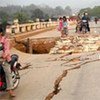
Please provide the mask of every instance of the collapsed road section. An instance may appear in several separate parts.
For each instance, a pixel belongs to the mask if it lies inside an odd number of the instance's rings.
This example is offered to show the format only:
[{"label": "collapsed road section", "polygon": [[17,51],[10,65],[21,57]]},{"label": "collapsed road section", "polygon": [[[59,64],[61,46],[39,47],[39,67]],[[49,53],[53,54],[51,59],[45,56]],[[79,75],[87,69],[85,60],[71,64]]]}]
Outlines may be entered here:
[{"label": "collapsed road section", "polygon": [[[64,55],[58,58],[51,60],[54,61],[58,60],[63,61],[61,60],[66,61],[60,65],[63,66],[67,66],[67,69],[65,70],[63,70],[62,74],[58,76],[54,83],[54,88],[53,88],[54,90],[45,97],[45,100],[50,100],[62,90],[60,85],[63,79],[63,78],[67,76],[69,71],[70,71],[81,68],[84,65],[88,63],[91,63],[96,61],[100,61],[100,35],[98,34],[93,34],[89,35],[87,34],[83,34],[85,35],[70,36],[60,39],[57,41],[55,47],[51,49],[50,54],[64,54]],[[69,58],[68,56],[76,53],[80,53],[80,56]],[[82,54],[83,53],[85,54]]]}]

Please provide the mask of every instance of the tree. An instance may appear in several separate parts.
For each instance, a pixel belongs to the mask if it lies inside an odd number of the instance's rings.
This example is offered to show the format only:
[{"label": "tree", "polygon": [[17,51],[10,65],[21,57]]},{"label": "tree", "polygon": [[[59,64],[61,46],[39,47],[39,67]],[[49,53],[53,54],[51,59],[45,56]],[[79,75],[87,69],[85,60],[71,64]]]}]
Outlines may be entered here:
[{"label": "tree", "polygon": [[25,23],[28,21],[28,16],[25,14],[27,13],[25,13],[21,11],[22,12],[17,12],[14,14],[14,18],[18,19],[20,24]]},{"label": "tree", "polygon": [[55,9],[55,16],[60,16],[65,15],[65,13],[62,7],[61,6],[57,6]]},{"label": "tree", "polygon": [[81,15],[86,12],[90,14],[92,9],[90,8],[83,8],[85,9],[81,9],[79,12]]},{"label": "tree", "polygon": [[5,19],[8,20],[9,16],[6,12],[2,11],[0,11],[0,19],[3,20]]},{"label": "tree", "polygon": [[44,14],[46,14],[50,17],[55,14],[55,13],[54,9],[46,5],[41,5],[43,6],[38,6],[40,10],[41,9],[42,10]]},{"label": "tree", "polygon": [[36,18],[43,19],[45,14],[43,13],[44,12],[39,9],[34,9],[36,10],[32,11],[32,16],[31,17],[34,21]]},{"label": "tree", "polygon": [[93,8],[85,8],[80,10],[79,13],[83,14],[81,13],[85,12],[89,13],[90,16],[93,16],[100,17],[100,6],[96,6]]},{"label": "tree", "polygon": [[95,16],[100,17],[100,6],[96,6],[92,9],[91,14],[91,16]]},{"label": "tree", "polygon": [[70,6],[66,6],[65,9],[65,13],[67,16],[71,16],[72,14],[72,8],[71,10]]},{"label": "tree", "polygon": [[6,12],[2,11],[0,11],[0,17],[2,28],[3,26],[3,31],[5,31],[7,24],[7,23],[9,16]]}]

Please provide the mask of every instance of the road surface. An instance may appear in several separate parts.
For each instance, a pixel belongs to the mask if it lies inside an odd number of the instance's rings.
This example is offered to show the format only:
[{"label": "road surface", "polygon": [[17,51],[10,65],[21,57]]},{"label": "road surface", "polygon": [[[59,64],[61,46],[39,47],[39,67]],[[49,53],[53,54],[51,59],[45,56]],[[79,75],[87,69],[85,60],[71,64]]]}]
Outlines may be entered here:
[{"label": "road surface", "polygon": [[[61,78],[62,73],[68,69],[72,68],[63,63],[66,63],[66,60],[61,60],[61,56],[64,54],[60,54],[54,55],[46,54],[32,55],[23,53],[18,51],[14,49],[12,49],[12,52],[17,54],[20,55],[20,61],[22,64],[23,65],[26,63],[31,63],[31,65],[28,69],[22,70],[20,70],[21,79],[20,82],[19,87],[15,90],[16,96],[15,98],[11,98],[6,92],[1,92],[0,95],[0,100],[49,100],[51,99],[48,99],[49,93],[51,93],[54,91],[55,83],[56,82],[60,83],[59,84],[59,88],[61,88],[61,89],[57,94],[53,95],[51,100],[96,100],[100,100],[100,61],[92,61],[91,63],[87,63],[81,66],[80,68],[72,70],[69,70],[63,78],[58,82],[58,78]],[[84,53],[83,55],[89,55],[92,57],[89,59],[93,58],[96,60],[100,58],[98,55],[100,55],[100,52],[93,53],[89,53],[91,54]],[[80,55],[81,56],[82,54],[75,54],[73,55],[66,56],[63,58],[67,59],[66,58],[76,57]],[[59,32],[56,31],[52,31],[52,35],[49,36],[54,36],[56,34],[55,36],[60,36]],[[49,32],[43,33],[43,34],[34,36],[34,38],[39,37],[44,37],[44,34],[50,33],[51,33],[50,30]],[[71,64],[70,62],[67,64]],[[76,63],[74,62],[73,62],[71,63]],[[74,66],[73,66],[72,67],[76,67]],[[47,34],[46,36],[48,36]],[[47,96],[47,99],[46,98]]]}]

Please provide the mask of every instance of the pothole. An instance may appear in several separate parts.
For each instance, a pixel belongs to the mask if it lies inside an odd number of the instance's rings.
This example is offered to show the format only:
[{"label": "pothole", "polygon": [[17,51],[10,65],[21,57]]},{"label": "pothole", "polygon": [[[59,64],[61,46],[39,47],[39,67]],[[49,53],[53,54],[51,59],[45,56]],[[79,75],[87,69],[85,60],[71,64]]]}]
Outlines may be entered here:
[{"label": "pothole", "polygon": [[[29,53],[30,49],[33,49],[31,50],[32,52],[30,53],[37,54],[44,54],[48,53],[51,54],[70,54],[74,53],[89,52],[100,51],[100,34],[76,34],[78,35],[73,34],[75,35],[70,35],[64,38],[54,37],[40,38],[30,39],[30,43],[29,43],[25,40],[24,40],[19,43],[17,43],[16,48],[19,50]],[[30,44],[31,42],[31,46],[30,48]]]},{"label": "pothole", "polygon": [[[32,49],[32,53],[35,54],[48,54],[50,52],[51,48],[52,48],[56,45],[56,41],[59,40],[59,37],[48,37],[46,38],[39,38],[31,39],[23,40],[19,42],[18,40],[14,41],[16,42],[16,44],[15,48],[23,52],[30,53],[29,51],[31,51],[29,49],[31,48]],[[31,42],[31,46],[30,48],[30,44]]]}]

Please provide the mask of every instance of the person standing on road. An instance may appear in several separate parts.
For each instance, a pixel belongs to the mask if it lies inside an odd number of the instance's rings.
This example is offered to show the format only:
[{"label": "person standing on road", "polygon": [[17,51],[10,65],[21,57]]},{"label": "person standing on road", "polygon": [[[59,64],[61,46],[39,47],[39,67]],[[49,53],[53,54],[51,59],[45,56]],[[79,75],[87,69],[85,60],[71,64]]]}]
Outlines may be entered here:
[{"label": "person standing on road", "polygon": [[98,21],[98,18],[96,18],[94,19],[95,23],[96,25]]},{"label": "person standing on road", "polygon": [[61,37],[62,35],[62,31],[63,23],[63,18],[61,16],[59,19],[58,31],[60,31],[61,33]]},{"label": "person standing on road", "polygon": [[63,22],[62,33],[62,37],[64,37],[68,35],[68,24],[66,16],[63,16]]},{"label": "person standing on road", "polygon": [[80,33],[81,23],[82,23],[81,18],[79,13],[76,19],[76,33]]}]

